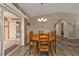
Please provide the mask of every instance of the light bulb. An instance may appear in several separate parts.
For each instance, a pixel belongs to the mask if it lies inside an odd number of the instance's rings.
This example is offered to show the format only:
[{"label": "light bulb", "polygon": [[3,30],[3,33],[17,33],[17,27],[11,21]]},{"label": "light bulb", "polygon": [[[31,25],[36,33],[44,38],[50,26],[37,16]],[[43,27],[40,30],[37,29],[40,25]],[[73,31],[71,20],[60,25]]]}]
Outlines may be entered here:
[{"label": "light bulb", "polygon": [[46,18],[42,21],[45,22],[47,21],[47,18]]},{"label": "light bulb", "polygon": [[39,18],[37,21],[41,22],[41,20]]},{"label": "light bulb", "polygon": [[43,21],[43,18],[40,19]]}]

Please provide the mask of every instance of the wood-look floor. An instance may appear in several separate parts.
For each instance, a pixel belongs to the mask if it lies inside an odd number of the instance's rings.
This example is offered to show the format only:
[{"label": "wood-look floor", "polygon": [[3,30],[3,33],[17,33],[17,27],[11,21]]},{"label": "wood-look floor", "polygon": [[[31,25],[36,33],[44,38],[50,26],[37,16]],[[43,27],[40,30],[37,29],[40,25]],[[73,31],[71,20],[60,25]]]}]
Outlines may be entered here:
[{"label": "wood-look floor", "polygon": [[69,40],[66,41],[64,40],[65,41],[58,40],[56,44],[57,44],[56,47],[57,45],[56,50],[57,50],[56,53],[57,51],[56,55],[59,56],[79,56],[79,45],[78,47],[79,43],[77,42],[75,42],[78,41],[79,41],[79,40],[75,40],[77,41],[73,40],[73,41],[74,42],[70,43],[72,40],[67,41]]},{"label": "wood-look floor", "polygon": [[[69,42],[67,38],[66,40],[62,41],[63,40],[57,40],[56,45],[56,54],[53,50],[52,48],[52,53],[53,53],[52,55],[50,51],[50,56],[79,56],[79,42],[78,44],[79,40],[74,40],[76,41],[72,40],[69,40]],[[31,49],[31,53],[30,54],[29,44],[28,46],[22,47],[17,50],[13,53],[12,52],[11,56],[40,56],[33,50],[35,49]],[[71,41],[72,41],[72,42],[71,43]]]}]

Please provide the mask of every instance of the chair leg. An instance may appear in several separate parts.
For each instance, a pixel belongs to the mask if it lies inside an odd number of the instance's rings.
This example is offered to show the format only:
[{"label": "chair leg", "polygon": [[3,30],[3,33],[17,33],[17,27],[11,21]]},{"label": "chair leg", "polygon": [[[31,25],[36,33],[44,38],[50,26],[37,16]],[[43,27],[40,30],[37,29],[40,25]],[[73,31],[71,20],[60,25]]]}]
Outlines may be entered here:
[{"label": "chair leg", "polygon": [[31,45],[29,48],[30,52],[29,50],[29,56],[31,53]]},{"label": "chair leg", "polygon": [[54,44],[55,52],[56,54],[56,41],[54,41]]}]

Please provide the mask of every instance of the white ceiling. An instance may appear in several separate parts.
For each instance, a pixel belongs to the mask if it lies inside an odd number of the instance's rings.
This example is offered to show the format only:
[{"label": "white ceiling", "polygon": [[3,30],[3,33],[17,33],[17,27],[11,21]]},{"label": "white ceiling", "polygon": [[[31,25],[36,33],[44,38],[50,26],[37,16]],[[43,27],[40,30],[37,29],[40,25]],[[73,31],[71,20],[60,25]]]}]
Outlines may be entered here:
[{"label": "white ceiling", "polygon": [[[48,14],[57,12],[61,12],[70,13],[79,14],[79,3],[44,3],[43,6],[43,14]],[[41,14],[41,4],[39,3],[21,3],[17,4],[24,10],[24,12],[28,14],[30,16],[28,17],[40,16]]]}]

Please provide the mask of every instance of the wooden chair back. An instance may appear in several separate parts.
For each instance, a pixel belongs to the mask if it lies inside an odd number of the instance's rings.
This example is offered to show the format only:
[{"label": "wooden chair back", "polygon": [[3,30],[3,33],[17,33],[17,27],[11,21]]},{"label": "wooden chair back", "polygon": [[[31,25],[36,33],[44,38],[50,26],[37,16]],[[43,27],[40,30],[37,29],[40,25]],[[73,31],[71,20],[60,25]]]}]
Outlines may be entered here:
[{"label": "wooden chair back", "polygon": [[54,51],[56,54],[56,32],[51,31],[51,35],[50,33],[51,37],[52,35],[51,40],[52,38],[51,43],[51,48],[52,50],[52,46]]},{"label": "wooden chair back", "polygon": [[39,54],[40,56],[42,52],[47,53],[48,53],[49,56],[49,32],[48,34],[40,33],[39,31]]}]

